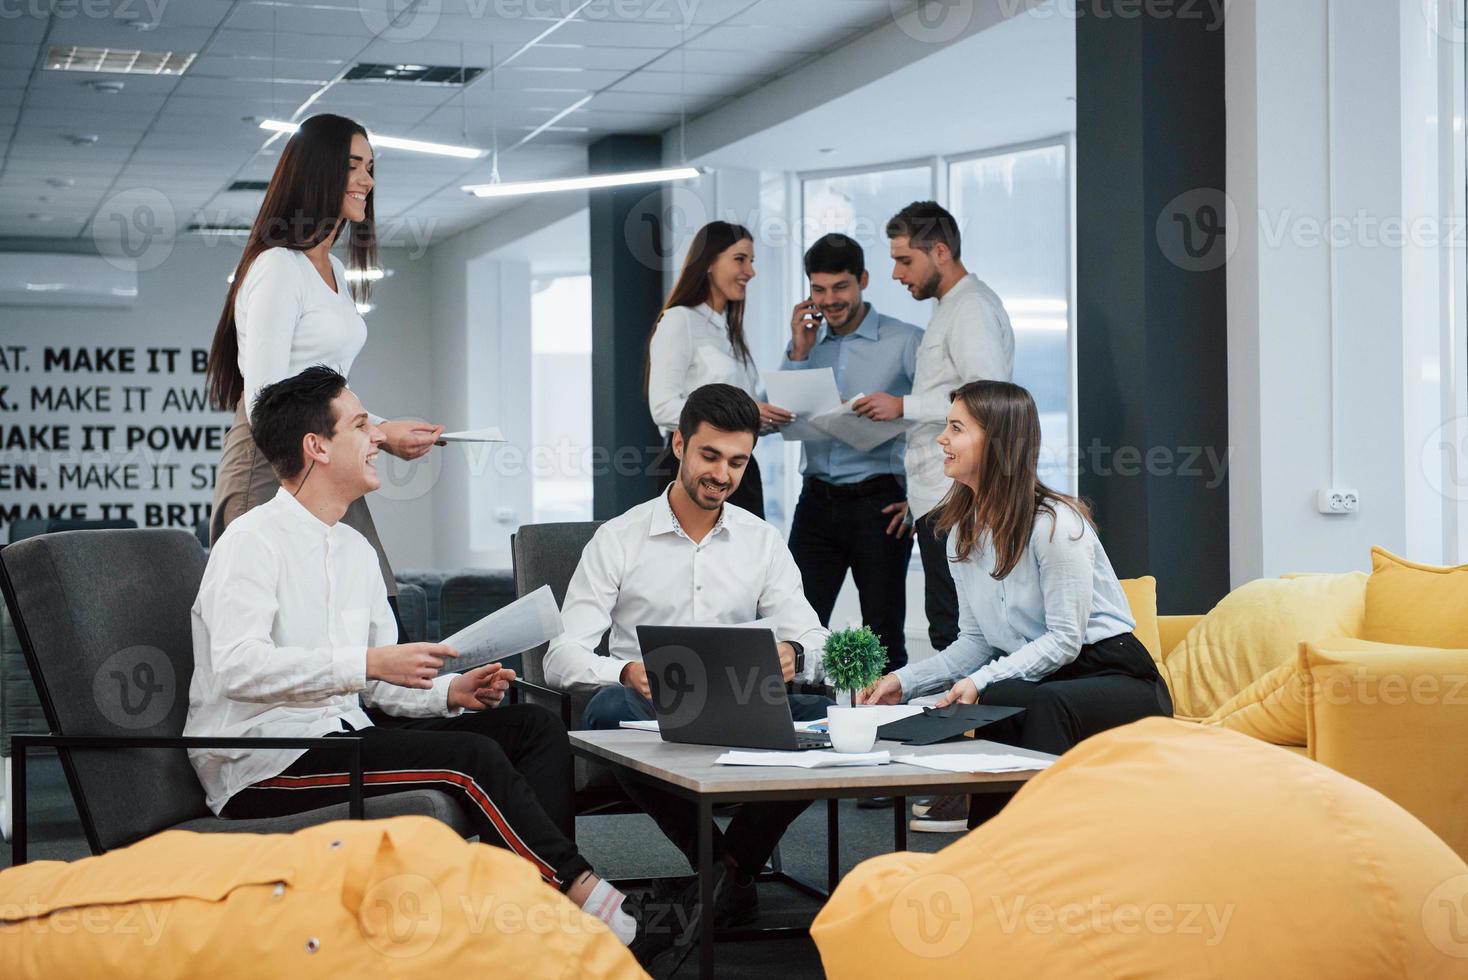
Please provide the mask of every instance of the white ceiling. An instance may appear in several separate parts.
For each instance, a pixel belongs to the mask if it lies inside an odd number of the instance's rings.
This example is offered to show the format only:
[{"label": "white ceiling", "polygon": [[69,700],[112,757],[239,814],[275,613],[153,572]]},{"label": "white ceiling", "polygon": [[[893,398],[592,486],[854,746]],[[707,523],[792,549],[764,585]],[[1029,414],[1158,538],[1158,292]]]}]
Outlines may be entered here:
[{"label": "white ceiling", "polygon": [[[155,220],[246,223],[253,218],[261,194],[222,192],[233,179],[269,179],[279,145],[242,117],[302,118],[316,111],[340,111],[380,133],[489,147],[497,124],[504,180],[584,173],[586,144],[609,133],[658,133],[764,84],[892,20],[893,0],[298,0],[131,0],[97,5],[78,2],[20,4],[0,25],[0,236],[109,240],[138,217],[136,203],[150,202]],[[489,179],[490,160],[466,161],[378,149],[377,213],[386,245],[439,240],[517,203],[470,198],[458,185]],[[182,77],[99,75],[42,69],[45,51],[51,44],[198,52],[197,60]],[[335,81],[355,61],[488,66],[492,51],[504,67],[462,90]],[[591,100],[524,144],[526,137],[587,95]],[[97,79],[122,80],[122,93],[100,94],[88,84]],[[122,15],[148,21],[161,10],[155,28],[137,31]],[[73,146],[72,134],[97,134],[94,145]],[[46,178],[68,178],[71,186],[52,187]]]},{"label": "white ceiling", "polygon": [[792,171],[836,170],[941,155],[953,155],[1072,132],[1075,126],[1075,23],[1069,16],[1014,16],[907,64],[873,82],[821,102],[819,106],[702,155],[694,161],[700,165],[768,169],[770,160],[780,160],[780,169]]}]

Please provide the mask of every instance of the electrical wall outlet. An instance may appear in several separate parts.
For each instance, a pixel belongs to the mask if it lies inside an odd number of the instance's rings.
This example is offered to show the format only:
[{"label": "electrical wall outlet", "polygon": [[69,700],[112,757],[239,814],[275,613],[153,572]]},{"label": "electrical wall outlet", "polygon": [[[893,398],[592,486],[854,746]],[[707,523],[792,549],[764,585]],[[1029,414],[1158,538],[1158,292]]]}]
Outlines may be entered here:
[{"label": "electrical wall outlet", "polygon": [[1359,495],[1357,490],[1349,488],[1324,488],[1317,491],[1317,507],[1320,513],[1330,515],[1353,513],[1357,512],[1359,508]]}]

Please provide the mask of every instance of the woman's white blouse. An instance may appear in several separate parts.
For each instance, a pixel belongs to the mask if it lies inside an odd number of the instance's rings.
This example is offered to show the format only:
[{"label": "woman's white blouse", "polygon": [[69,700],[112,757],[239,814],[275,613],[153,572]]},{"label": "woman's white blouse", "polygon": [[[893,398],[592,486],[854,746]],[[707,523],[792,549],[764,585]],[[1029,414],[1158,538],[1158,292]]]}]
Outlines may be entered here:
[{"label": "woman's white blouse", "polygon": [[666,436],[676,429],[683,406],[692,391],[705,384],[726,383],[739,387],[758,401],[763,400],[758,372],[752,363],[741,361],[735,353],[729,340],[725,315],[714,312],[706,303],[693,307],[673,307],[664,312],[653,334],[650,349],[648,397],[652,418]]},{"label": "woman's white blouse", "polygon": [[322,363],[349,377],[353,362],[365,344],[368,330],[348,287],[344,266],[335,255],[329,256],[338,290],[329,287],[304,252],[280,247],[264,250],[251,264],[235,297],[234,310],[246,413],[250,412],[259,389]]},{"label": "woman's white blouse", "polygon": [[972,678],[980,692],[988,685],[1007,679],[1039,680],[1077,659],[1082,646],[1132,631],[1135,625],[1128,602],[1094,529],[1071,506],[1055,504],[1055,516],[1042,512],[1037,516],[1027,549],[1004,580],[993,579],[994,553],[986,533],[968,560],[956,563],[956,535],[949,533],[948,552],[959,602],[959,637],[953,644],[932,657],[896,670],[905,699],[945,690],[963,677]]}]

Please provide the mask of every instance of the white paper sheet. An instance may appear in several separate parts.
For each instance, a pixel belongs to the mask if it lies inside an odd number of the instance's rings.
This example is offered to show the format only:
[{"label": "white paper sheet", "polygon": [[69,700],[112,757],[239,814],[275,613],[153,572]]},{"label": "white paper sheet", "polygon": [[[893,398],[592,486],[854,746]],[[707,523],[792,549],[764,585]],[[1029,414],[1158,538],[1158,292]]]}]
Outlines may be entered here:
[{"label": "white paper sheet", "polygon": [[439,440],[445,442],[505,442],[501,430],[497,427],[487,427],[440,434]]},{"label": "white paper sheet", "polygon": [[770,404],[786,409],[798,417],[819,415],[840,406],[841,401],[834,377],[834,370],[829,368],[763,372],[762,377]]},{"label": "white paper sheet", "polygon": [[787,751],[734,751],[726,752],[715,760],[716,764],[764,767],[793,767],[807,769],[858,766],[885,765],[892,761],[889,752],[885,751],[855,754],[846,754],[823,750]]},{"label": "white paper sheet", "polygon": [[996,773],[1041,770],[1051,765],[1051,760],[1041,760],[1015,754],[997,753],[954,753],[925,755],[907,754],[894,756],[892,761],[925,768],[956,773]]},{"label": "white paper sheet", "polygon": [[440,670],[439,674],[458,673],[532,649],[563,633],[561,614],[548,584],[494,612],[441,641],[459,652],[459,657],[449,659]]},{"label": "white paper sheet", "polygon": [[905,433],[905,425],[900,421],[873,421],[855,413],[849,402],[830,411],[807,419],[809,425],[826,436],[843,442],[862,452],[867,452]]}]

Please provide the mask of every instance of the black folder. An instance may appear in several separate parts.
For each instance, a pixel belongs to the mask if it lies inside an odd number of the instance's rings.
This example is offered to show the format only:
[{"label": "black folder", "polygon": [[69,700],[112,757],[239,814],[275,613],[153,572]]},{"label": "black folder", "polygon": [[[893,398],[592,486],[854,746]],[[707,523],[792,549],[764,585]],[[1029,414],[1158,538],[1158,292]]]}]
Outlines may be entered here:
[{"label": "black folder", "polygon": [[955,704],[943,708],[925,707],[923,713],[889,723],[878,728],[878,738],[915,745],[929,745],[960,737],[967,731],[980,729],[1023,712],[1025,708],[977,704]]}]

